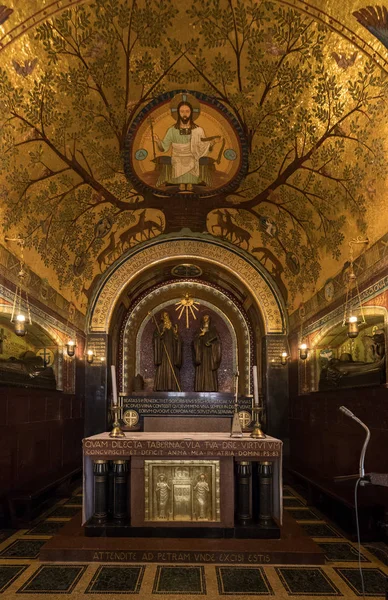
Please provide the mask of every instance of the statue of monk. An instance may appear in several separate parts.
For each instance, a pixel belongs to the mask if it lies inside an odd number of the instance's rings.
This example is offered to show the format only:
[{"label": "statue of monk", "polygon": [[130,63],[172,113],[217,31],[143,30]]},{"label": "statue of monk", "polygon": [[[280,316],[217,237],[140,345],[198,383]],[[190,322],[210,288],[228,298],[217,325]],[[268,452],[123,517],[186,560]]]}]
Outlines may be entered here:
[{"label": "statue of monk", "polygon": [[220,338],[216,328],[211,325],[211,319],[209,315],[205,314],[202,319],[202,325],[195,335],[193,343],[195,371],[195,391],[201,392],[210,391],[218,391],[218,382],[217,371],[220,365],[222,355]]},{"label": "statue of monk", "polygon": [[156,369],[154,384],[154,391],[180,391],[179,376],[179,370],[181,366],[182,358],[182,343],[181,338],[178,332],[178,326],[173,324],[167,311],[163,311],[161,315],[161,324],[155,330],[153,336],[154,362]]}]

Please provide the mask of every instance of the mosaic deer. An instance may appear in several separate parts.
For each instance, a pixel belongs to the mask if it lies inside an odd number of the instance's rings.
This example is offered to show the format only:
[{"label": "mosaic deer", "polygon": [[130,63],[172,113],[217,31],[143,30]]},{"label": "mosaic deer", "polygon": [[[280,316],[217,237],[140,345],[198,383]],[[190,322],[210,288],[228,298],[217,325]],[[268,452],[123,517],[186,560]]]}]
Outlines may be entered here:
[{"label": "mosaic deer", "polygon": [[[130,227],[126,230],[119,236],[121,251],[124,252],[124,244],[127,244],[127,247],[130,247],[132,239],[136,242],[141,241],[144,233],[144,229],[145,217],[146,209],[143,209],[140,213],[139,217],[139,221],[134,225]],[[140,234],[140,240],[137,239],[138,234]]]},{"label": "mosaic deer", "polygon": [[105,266],[113,261],[115,257],[116,247],[115,236],[115,232],[110,233],[110,240],[108,245],[97,257],[97,261],[99,265],[100,271],[103,272],[103,266]]},{"label": "mosaic deer", "polygon": [[[226,232],[225,237],[228,237],[230,234],[230,241],[242,247],[242,245],[245,241],[247,249],[249,249],[249,243],[252,236],[248,231],[240,227],[233,223],[232,218],[229,212],[225,212],[225,221],[224,223]],[[233,240],[233,234],[236,237]]]}]

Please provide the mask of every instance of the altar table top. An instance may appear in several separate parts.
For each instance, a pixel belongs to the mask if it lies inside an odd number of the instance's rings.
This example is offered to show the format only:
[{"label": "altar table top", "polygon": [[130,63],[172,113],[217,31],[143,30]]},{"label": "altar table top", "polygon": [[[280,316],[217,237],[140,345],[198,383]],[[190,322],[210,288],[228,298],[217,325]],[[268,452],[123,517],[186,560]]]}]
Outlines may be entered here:
[{"label": "altar table top", "polygon": [[268,436],[263,439],[257,439],[251,438],[249,433],[240,438],[230,437],[230,434],[217,432],[201,432],[195,433],[181,432],[125,432],[125,438],[111,438],[108,431],[83,439],[83,448],[85,456],[186,456],[192,457],[205,456],[231,456],[242,459],[257,459],[261,458],[274,459],[282,458],[282,440]]}]

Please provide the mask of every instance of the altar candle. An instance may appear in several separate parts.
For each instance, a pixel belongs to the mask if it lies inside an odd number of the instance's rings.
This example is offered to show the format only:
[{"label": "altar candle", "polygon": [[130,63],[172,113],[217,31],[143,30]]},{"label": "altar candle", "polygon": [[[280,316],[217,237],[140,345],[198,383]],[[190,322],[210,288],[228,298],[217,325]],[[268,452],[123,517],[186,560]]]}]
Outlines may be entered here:
[{"label": "altar candle", "polygon": [[253,373],[253,377],[254,397],[254,403],[257,408],[259,405],[258,383],[258,378],[257,367],[256,365],[252,368]]},{"label": "altar candle", "polygon": [[116,406],[118,405],[117,384],[116,381],[116,373],[115,366],[111,364],[112,385],[113,399],[113,405]]},{"label": "altar candle", "polygon": [[235,396],[235,403],[237,406],[238,396],[238,381],[239,377],[238,358],[238,350],[237,341],[236,344],[236,349],[235,347],[236,352],[236,356],[235,360],[236,360],[235,380],[235,390],[234,388]]}]

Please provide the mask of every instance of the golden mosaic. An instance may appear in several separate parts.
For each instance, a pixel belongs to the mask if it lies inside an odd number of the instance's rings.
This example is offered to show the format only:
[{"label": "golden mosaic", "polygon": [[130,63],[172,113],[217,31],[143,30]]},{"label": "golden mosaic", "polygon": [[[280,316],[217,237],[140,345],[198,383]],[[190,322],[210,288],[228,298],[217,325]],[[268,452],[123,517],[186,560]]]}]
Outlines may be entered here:
[{"label": "golden mosaic", "polygon": [[90,332],[107,332],[115,305],[122,291],[126,288],[133,278],[146,269],[165,260],[169,257],[176,257],[180,259],[188,259],[201,258],[217,264],[234,273],[250,291],[262,315],[266,333],[282,333],[284,329],[283,318],[275,294],[259,272],[254,267],[241,257],[227,249],[209,242],[186,240],[168,241],[148,248],[129,258],[117,268],[108,278],[99,293],[89,318]]}]

